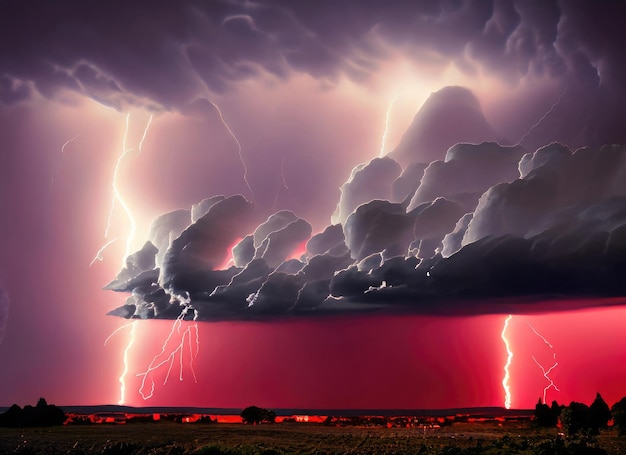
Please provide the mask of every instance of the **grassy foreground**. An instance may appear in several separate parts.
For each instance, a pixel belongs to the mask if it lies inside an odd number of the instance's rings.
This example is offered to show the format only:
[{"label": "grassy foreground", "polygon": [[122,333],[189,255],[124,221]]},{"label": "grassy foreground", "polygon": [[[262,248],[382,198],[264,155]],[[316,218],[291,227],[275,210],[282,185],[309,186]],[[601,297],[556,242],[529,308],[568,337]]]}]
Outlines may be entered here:
[{"label": "grassy foreground", "polygon": [[458,423],[437,429],[363,427],[336,427],[310,423],[289,423],[253,426],[234,424],[179,424],[171,422],[144,423],[122,425],[106,425],[64,426],[44,428],[0,428],[0,454],[59,454],[70,455],[93,454],[111,455],[184,454],[263,454],[443,454],[447,455],[494,454],[626,454],[626,440],[618,438],[614,430],[607,430],[592,440],[581,438],[562,438],[556,429],[545,430],[533,428],[528,422],[480,423]]}]

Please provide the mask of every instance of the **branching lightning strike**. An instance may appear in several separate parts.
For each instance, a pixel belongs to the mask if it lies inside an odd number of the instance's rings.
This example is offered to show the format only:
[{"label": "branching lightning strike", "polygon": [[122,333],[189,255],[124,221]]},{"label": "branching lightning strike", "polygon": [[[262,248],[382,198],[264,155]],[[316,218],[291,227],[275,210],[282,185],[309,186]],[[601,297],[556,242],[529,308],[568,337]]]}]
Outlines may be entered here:
[{"label": "branching lightning strike", "polygon": [[382,137],[381,141],[381,145],[379,154],[379,158],[381,158],[387,153],[385,152],[391,117],[391,112],[396,101],[399,95],[396,94],[389,103],[386,111],[385,120],[385,128]]},{"label": "branching lightning strike", "polygon": [[[553,352],[553,356],[554,364],[546,370],[544,366],[533,356],[531,356],[536,365],[540,368],[545,378],[548,382],[548,384],[543,390],[542,402],[545,404],[546,402],[547,392],[552,388],[558,392],[560,391],[550,376],[550,374],[559,364],[556,359],[556,352]],[[553,345],[530,324],[530,322],[526,321],[527,324],[533,333],[543,341],[549,348],[554,349]]]},{"label": "branching lightning strike", "polygon": [[531,356],[533,360],[541,370],[545,378],[549,383],[543,390],[542,402],[545,404],[546,402],[547,393],[549,389],[554,388],[557,392],[561,390],[556,385],[549,375],[559,364],[556,360],[556,353],[553,354],[554,364],[546,370],[537,360],[534,356]]},{"label": "branching lightning strike", "polygon": [[512,315],[509,315],[505,318],[503,328],[501,332],[501,338],[504,343],[506,349],[507,355],[507,359],[503,369],[505,373],[502,381],[502,385],[504,390],[505,396],[504,405],[506,409],[511,409],[511,392],[509,383],[510,377],[510,372],[509,370],[512,363],[513,353],[511,349],[509,341],[506,334],[509,323],[512,318]]},{"label": "branching lightning strike", "polygon": [[[147,369],[143,372],[136,375],[142,378],[139,392],[144,400],[148,400],[153,396],[155,388],[155,383],[153,379],[150,379],[150,391],[146,393],[146,382],[151,374],[167,364],[167,369],[163,385],[167,384],[178,354],[179,372],[179,380],[183,382],[184,360],[184,353],[186,345],[189,351],[189,367],[195,382],[197,383],[197,379],[193,363],[199,352],[199,331],[197,322],[189,326],[181,333],[182,322],[189,310],[193,310],[195,314],[194,321],[197,319],[197,314],[191,305],[188,297],[174,296],[172,297],[178,299],[183,309],[178,317],[174,322],[170,331],[163,343],[160,353],[154,356]],[[180,335],[180,340],[174,349],[165,355],[169,343],[176,331]]]}]

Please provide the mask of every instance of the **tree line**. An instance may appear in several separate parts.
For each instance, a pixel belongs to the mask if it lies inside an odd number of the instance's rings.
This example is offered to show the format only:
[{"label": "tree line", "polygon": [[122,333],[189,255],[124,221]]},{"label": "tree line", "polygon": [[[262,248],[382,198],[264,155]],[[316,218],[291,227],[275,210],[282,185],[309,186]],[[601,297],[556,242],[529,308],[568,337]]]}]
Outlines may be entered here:
[{"label": "tree line", "polygon": [[595,435],[599,434],[600,429],[607,428],[610,421],[612,420],[619,436],[626,436],[626,397],[624,397],[610,408],[598,392],[595,399],[589,406],[583,403],[573,401],[568,406],[560,405],[554,400],[550,406],[544,403],[539,399],[535,407],[534,422],[539,427],[555,427],[560,423],[565,431],[570,435],[581,433],[589,435]]}]

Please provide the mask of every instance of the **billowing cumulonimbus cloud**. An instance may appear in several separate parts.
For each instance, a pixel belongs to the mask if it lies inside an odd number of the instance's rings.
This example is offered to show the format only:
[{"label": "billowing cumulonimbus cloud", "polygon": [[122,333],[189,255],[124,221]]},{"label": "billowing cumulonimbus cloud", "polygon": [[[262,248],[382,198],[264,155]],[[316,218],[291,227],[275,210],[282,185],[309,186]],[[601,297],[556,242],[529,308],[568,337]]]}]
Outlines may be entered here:
[{"label": "billowing cumulonimbus cloud", "polygon": [[399,177],[402,172],[402,168],[395,160],[385,157],[383,158],[376,158],[365,164],[360,164],[354,168],[348,180],[341,188],[341,195],[334,214],[331,219],[333,223],[345,223],[352,212],[361,205],[377,199],[384,200],[392,200],[392,184]]},{"label": "billowing cumulonimbus cloud", "polygon": [[229,254],[228,247],[249,231],[254,218],[253,205],[241,196],[233,196],[224,199],[211,206],[209,210],[194,223],[184,230],[179,237],[172,242],[165,255],[159,280],[159,284],[165,289],[172,289],[178,292],[201,291],[212,290],[206,280],[211,281],[209,276],[224,260]]},{"label": "billowing cumulonimbus cloud", "polygon": [[[253,206],[240,195],[220,199],[170,243],[161,270],[155,264],[156,249],[150,242],[127,259],[127,266],[107,288],[132,293],[124,305],[109,314],[139,318],[177,318],[187,306],[199,320],[250,320],[288,316],[326,315],[354,311],[390,311],[449,314],[465,313],[542,311],[531,301],[572,299],[567,305],[582,306],[603,303],[623,303],[623,299],[591,299],[595,297],[623,297],[626,293],[626,199],[626,145],[572,150],[555,142],[523,156],[516,164],[512,158],[521,156],[521,149],[486,143],[478,145],[461,144],[451,148],[442,167],[457,160],[465,161],[468,172],[484,172],[488,178],[506,180],[486,189],[474,211],[467,212],[463,204],[441,197],[478,188],[472,178],[463,179],[456,171],[438,171],[442,182],[419,181],[418,190],[426,183],[435,198],[410,209],[408,197],[401,203],[377,199],[357,206],[342,224],[331,225],[313,237],[310,225],[290,211],[279,211],[255,226]],[[243,238],[233,250],[234,266],[225,265],[229,247],[239,238]]]},{"label": "billowing cumulonimbus cloud", "polygon": [[485,118],[478,100],[471,91],[463,87],[452,86],[443,88],[431,95],[417,113],[412,123],[397,147],[389,153],[389,157],[393,158],[405,166],[415,162],[428,163],[445,158],[447,150],[455,144],[461,142],[479,143],[487,141],[495,141],[499,139],[497,134]]},{"label": "billowing cumulonimbus cloud", "polygon": [[[423,64],[423,56],[428,54],[430,65],[442,70],[452,64],[469,74],[490,73],[513,86],[527,76],[554,82],[557,86],[570,88],[560,112],[526,138],[526,145],[537,148],[536,141],[551,130],[550,139],[563,140],[562,133],[575,138],[574,146],[624,140],[619,108],[626,95],[622,85],[626,75],[626,66],[621,44],[625,37],[623,25],[626,9],[622,0],[606,0],[600,5],[591,2],[547,0],[538,4],[521,0],[440,2],[362,1],[295,3],[284,0],[270,0],[262,3],[190,0],[175,2],[159,0],[148,4],[111,1],[86,6],[78,0],[66,0],[61,4],[38,0],[26,3],[16,0],[8,0],[0,5],[0,103],[14,103],[37,94],[54,99],[63,89],[86,95],[104,104],[120,108],[133,103],[156,109],[181,109],[201,96],[234,88],[238,82],[268,74],[280,80],[302,72],[329,84],[346,77],[362,82],[387,60],[400,53]],[[586,109],[571,108],[584,97]],[[443,157],[425,158],[424,163]],[[495,140],[480,136],[476,140]],[[478,124],[472,134],[483,128]],[[588,115],[590,110],[599,116]]]},{"label": "billowing cumulonimbus cloud", "polygon": [[191,223],[192,216],[190,210],[176,210],[162,215],[154,219],[150,226],[149,235],[149,240],[158,250],[156,261],[157,267],[161,266],[166,252],[170,246],[172,241],[180,236],[180,235]]},{"label": "billowing cumulonimbus cloud", "polygon": [[525,150],[520,147],[503,147],[496,143],[488,143],[476,144],[460,143],[451,147],[447,152],[444,160],[431,162],[425,169],[418,188],[409,206],[409,210],[421,203],[433,200],[437,197],[442,197],[460,204],[468,211],[473,211],[478,203],[478,198],[487,190],[498,183],[513,181],[519,177],[518,164]]},{"label": "billowing cumulonimbus cloud", "polygon": [[4,287],[0,285],[0,345],[3,340],[5,335],[9,317],[9,299],[8,294],[4,288]]},{"label": "billowing cumulonimbus cloud", "polygon": [[488,235],[512,235],[526,237],[538,234],[562,222],[569,214],[594,205],[607,198],[626,195],[626,149],[622,146],[606,146],[599,148],[581,148],[572,153],[560,144],[550,144],[523,158],[519,165],[524,177],[509,183],[502,183],[494,186],[482,195],[478,205],[464,237],[463,244],[468,244]]}]

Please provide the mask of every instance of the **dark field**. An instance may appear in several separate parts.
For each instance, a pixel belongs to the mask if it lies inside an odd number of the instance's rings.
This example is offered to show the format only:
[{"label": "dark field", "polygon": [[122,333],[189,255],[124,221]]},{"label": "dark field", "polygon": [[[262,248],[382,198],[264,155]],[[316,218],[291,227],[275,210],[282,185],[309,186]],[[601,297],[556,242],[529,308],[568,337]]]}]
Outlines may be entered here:
[{"label": "dark field", "polygon": [[543,454],[626,454],[626,438],[619,439],[611,428],[593,439],[578,437],[568,438],[560,436],[557,429],[543,430],[533,428],[529,422],[502,422],[457,423],[437,429],[365,427],[338,427],[312,423],[286,423],[251,426],[239,424],[184,424],[163,421],[153,423],[145,422],[122,425],[76,425],[42,428],[0,428],[0,454],[62,454],[73,455],[86,454],[127,455],[162,454],[404,454]]}]

